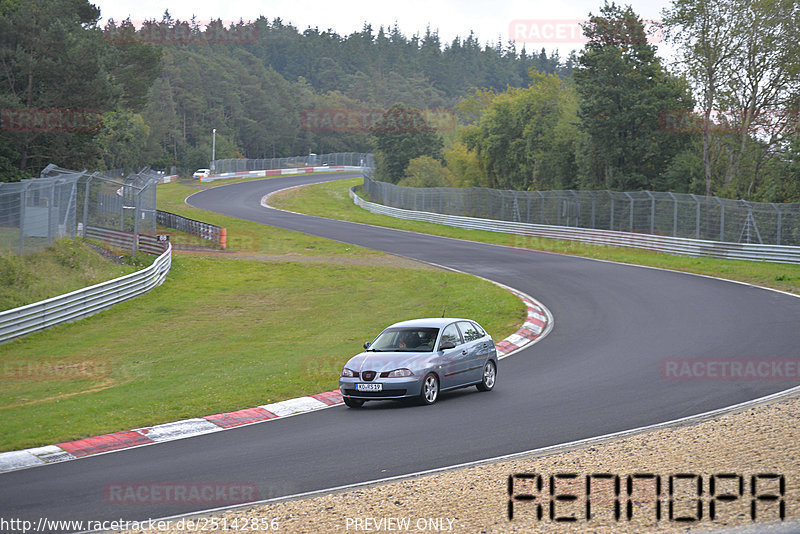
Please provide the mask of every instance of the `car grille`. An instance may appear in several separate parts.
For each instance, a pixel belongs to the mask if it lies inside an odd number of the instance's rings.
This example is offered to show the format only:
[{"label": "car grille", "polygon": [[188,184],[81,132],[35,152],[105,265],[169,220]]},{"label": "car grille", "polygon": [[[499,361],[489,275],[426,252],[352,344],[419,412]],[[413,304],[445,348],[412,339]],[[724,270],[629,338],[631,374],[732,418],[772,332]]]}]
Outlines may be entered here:
[{"label": "car grille", "polygon": [[371,397],[370,398],[393,397],[402,396],[406,394],[407,389],[386,389],[379,392],[356,391],[355,389],[345,389],[343,394],[347,395],[363,398]]},{"label": "car grille", "polygon": [[365,371],[361,372],[361,378],[366,381],[371,381],[375,379],[376,373],[375,371]]}]

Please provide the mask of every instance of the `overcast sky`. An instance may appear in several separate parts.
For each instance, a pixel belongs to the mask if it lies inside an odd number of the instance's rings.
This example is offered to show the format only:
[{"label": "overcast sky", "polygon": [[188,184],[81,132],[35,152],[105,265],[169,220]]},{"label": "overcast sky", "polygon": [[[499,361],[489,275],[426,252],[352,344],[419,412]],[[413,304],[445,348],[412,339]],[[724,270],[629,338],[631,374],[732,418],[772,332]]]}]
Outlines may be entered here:
[{"label": "overcast sky", "polygon": [[[218,18],[224,21],[253,20],[262,14],[269,19],[278,17],[302,29],[311,26],[323,30],[331,28],[342,36],[361,29],[364,23],[370,23],[375,30],[381,25],[388,27],[396,23],[404,35],[423,34],[428,26],[438,31],[443,42],[450,42],[456,36],[466,37],[471,29],[482,43],[496,43],[499,38],[504,44],[513,37],[512,32],[526,36],[527,43],[517,42],[518,50],[524,43],[527,50],[558,49],[564,56],[569,50],[582,48],[581,42],[570,42],[570,25],[575,26],[574,21],[584,20],[590,12],[597,13],[603,0],[543,0],[406,0],[398,2],[388,2],[377,0],[341,0],[337,2],[310,0],[257,0],[242,2],[227,0],[203,0],[168,2],[157,0],[90,0],[101,9],[103,21],[111,18],[122,20],[129,17],[135,22],[152,18],[160,19],[166,8],[174,18],[185,20],[195,16],[201,21]],[[671,0],[643,0],[630,3],[638,15],[646,20],[660,20],[662,9],[669,6]]]}]

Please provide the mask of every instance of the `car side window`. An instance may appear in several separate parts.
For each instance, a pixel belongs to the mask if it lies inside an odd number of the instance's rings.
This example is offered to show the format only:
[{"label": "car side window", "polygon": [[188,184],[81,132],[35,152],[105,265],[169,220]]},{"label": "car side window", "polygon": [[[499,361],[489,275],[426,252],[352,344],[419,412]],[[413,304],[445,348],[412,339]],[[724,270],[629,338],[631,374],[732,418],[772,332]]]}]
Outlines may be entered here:
[{"label": "car side window", "polygon": [[458,323],[459,328],[464,337],[465,342],[469,342],[474,341],[479,339],[483,336],[476,328],[474,324],[470,322],[463,321]]},{"label": "car side window", "polygon": [[461,344],[461,340],[460,335],[455,323],[453,323],[446,327],[443,332],[441,338],[440,345],[447,341],[451,341],[457,346]]},{"label": "car side window", "polygon": [[477,323],[471,322],[470,323],[475,329],[478,334],[479,337],[484,337],[484,336],[488,335]]}]

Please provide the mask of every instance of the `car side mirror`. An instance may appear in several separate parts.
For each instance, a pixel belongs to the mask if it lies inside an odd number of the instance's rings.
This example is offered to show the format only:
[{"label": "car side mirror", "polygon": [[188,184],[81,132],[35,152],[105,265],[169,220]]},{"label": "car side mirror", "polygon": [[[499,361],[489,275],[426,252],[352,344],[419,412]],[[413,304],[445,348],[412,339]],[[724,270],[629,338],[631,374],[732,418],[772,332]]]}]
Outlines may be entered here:
[{"label": "car side mirror", "polygon": [[451,349],[456,347],[455,343],[451,341],[444,341],[440,343],[439,350],[446,350]]},{"label": "car side mirror", "polygon": [[364,349],[368,349],[370,345],[370,342],[365,342],[363,345]]}]

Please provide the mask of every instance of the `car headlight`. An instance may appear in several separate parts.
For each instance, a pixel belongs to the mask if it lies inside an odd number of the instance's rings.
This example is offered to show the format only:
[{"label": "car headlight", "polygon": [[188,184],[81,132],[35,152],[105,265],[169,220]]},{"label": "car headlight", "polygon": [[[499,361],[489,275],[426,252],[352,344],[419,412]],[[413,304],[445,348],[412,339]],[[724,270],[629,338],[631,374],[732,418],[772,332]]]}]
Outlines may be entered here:
[{"label": "car headlight", "polygon": [[413,376],[412,371],[406,368],[397,369],[392,371],[388,373],[387,378],[399,378],[404,377]]},{"label": "car headlight", "polygon": [[343,377],[354,377],[355,375],[353,371],[345,367],[342,372],[341,375]]}]

